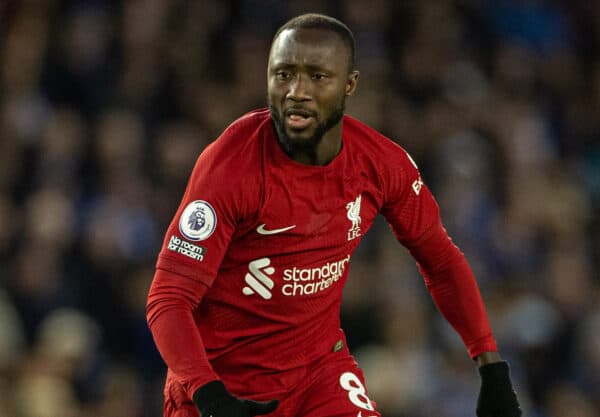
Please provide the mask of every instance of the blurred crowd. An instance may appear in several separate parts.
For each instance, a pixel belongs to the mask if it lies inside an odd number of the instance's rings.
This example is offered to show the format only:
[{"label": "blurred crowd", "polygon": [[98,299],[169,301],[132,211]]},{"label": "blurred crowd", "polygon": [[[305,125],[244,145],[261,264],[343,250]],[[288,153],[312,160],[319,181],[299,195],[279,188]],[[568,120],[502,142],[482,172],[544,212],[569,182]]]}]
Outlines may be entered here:
[{"label": "blurred crowd", "polygon": [[[514,381],[527,417],[592,417],[600,415],[600,24],[600,2],[581,0],[437,0],[433,1],[353,0],[79,0],[5,0],[0,2],[0,417],[161,417],[164,368],[145,322],[145,301],[163,234],[177,206],[196,157],[235,117],[265,104],[267,56],[274,30],[290,17],[305,12],[323,12],[344,20],[355,33],[360,76],[357,94],[348,100],[347,112],[379,129],[410,152],[437,198],[446,227],[475,269],[501,352],[510,361]],[[353,259],[342,315],[350,346],[365,371],[370,393],[384,417],[461,417],[473,415],[480,379],[459,338],[434,308],[410,255],[395,241],[385,222],[379,218]]]}]

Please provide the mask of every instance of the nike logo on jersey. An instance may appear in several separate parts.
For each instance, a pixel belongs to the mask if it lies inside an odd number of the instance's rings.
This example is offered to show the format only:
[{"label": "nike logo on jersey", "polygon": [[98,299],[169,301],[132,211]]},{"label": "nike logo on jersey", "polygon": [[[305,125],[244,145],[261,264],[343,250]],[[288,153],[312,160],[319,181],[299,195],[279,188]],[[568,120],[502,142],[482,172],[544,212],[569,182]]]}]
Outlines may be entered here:
[{"label": "nike logo on jersey", "polygon": [[256,230],[259,234],[264,235],[271,235],[276,234],[290,230],[296,227],[296,225],[293,225],[286,227],[275,229],[266,229],[265,226],[267,226],[263,223],[258,226]]}]

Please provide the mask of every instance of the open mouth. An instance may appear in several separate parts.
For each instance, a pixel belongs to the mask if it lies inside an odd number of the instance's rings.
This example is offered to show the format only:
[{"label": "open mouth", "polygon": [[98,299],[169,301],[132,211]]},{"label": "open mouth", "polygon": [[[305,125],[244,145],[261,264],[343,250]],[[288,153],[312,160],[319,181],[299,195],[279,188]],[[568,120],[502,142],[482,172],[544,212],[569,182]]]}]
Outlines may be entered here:
[{"label": "open mouth", "polygon": [[288,126],[292,129],[300,130],[306,128],[311,123],[314,118],[314,114],[310,111],[299,109],[291,109],[285,112],[285,119]]}]

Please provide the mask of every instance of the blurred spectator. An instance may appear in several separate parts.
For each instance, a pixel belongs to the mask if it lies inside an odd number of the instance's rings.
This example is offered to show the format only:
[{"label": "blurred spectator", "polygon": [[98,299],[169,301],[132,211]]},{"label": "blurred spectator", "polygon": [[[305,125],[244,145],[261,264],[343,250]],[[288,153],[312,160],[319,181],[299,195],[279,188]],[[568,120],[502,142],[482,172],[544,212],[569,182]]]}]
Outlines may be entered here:
[{"label": "blurred spectator", "polygon": [[15,404],[13,409],[15,410],[14,415],[21,417],[53,417],[57,415],[68,417],[75,417],[80,415],[80,406],[76,398],[73,388],[69,385],[69,381],[53,376],[49,376],[33,372],[32,374],[24,374],[16,381],[14,398]]},{"label": "blurred spectator", "polygon": [[[17,371],[16,367],[25,353],[26,342],[25,337],[25,333],[21,319],[17,311],[10,301],[4,291],[0,291],[0,392],[7,391],[3,383],[8,381],[13,376],[13,372]],[[0,398],[5,399],[0,407],[0,411],[5,404],[6,396],[2,395]]]}]

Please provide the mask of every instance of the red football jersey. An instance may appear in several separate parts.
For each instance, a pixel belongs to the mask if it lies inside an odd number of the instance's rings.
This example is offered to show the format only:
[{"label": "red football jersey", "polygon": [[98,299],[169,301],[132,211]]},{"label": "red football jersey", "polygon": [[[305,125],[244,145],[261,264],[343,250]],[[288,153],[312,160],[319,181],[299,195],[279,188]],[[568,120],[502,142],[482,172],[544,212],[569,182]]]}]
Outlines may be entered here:
[{"label": "red football jersey", "polygon": [[265,109],[247,114],[228,127],[218,139],[206,148],[197,161],[180,206],[167,232],[158,263],[160,269],[202,281],[209,288],[193,315],[212,368],[233,392],[261,383],[293,385],[294,381],[273,381],[273,375],[301,368],[332,349],[343,336],[340,326],[340,304],[352,254],[378,214],[383,214],[399,240],[410,249],[418,246],[433,228],[440,224],[437,204],[422,180],[415,164],[402,148],[370,127],[347,115],[343,119],[342,150],[327,166],[304,165],[291,160],[278,145],[269,112]]}]

